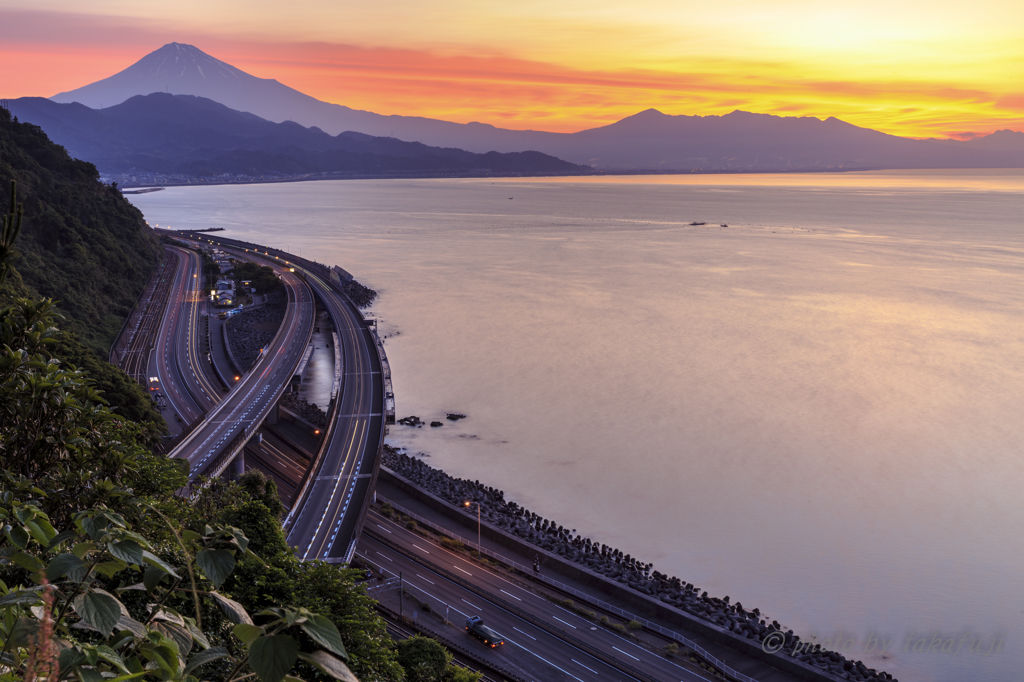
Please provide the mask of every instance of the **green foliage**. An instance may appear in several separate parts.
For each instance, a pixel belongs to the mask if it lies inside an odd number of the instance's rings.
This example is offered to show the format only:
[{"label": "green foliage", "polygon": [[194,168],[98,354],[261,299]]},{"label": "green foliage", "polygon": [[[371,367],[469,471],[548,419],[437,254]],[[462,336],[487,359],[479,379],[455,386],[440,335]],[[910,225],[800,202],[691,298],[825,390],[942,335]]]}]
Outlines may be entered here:
[{"label": "green foliage", "polygon": [[118,368],[102,360],[93,352],[78,340],[77,335],[72,332],[62,331],[58,338],[58,342],[50,348],[50,353],[65,364],[83,370],[93,382],[94,387],[108,403],[111,411],[146,427],[148,444],[155,444],[159,436],[167,431],[166,423],[148,395],[145,389]]},{"label": "green foliage", "polygon": [[[62,677],[84,680],[124,679],[186,680],[191,672],[222,659],[232,667],[224,679],[233,682],[254,674],[263,682],[282,682],[300,659],[334,678],[347,681],[354,679],[344,662],[348,657],[334,623],[305,609],[269,608],[250,616],[242,606],[214,590],[234,566],[234,555],[249,555],[247,538],[237,527],[205,528],[203,533],[177,531],[166,519],[178,545],[174,560],[168,561],[154,553],[158,548],[129,527],[121,515],[104,506],[74,513],[73,526],[59,534],[39,507],[6,490],[0,494],[0,520],[4,525],[5,540],[0,544],[0,565],[19,567],[28,577],[21,586],[0,585],[0,636],[7,644],[0,680],[36,679],[41,668],[51,671],[55,661]],[[228,646],[212,646],[209,634],[202,629],[204,601],[209,608],[216,605],[232,620],[240,621],[226,638]],[[316,647],[300,647],[301,635]]]},{"label": "green foliage", "polygon": [[68,499],[78,501],[84,507],[109,503],[126,496],[124,490],[140,487],[151,493],[169,493],[183,481],[178,464],[153,457],[143,446],[145,430],[113,413],[83,371],[65,366],[50,355],[49,350],[60,343],[60,331],[53,325],[56,317],[51,301],[32,302],[24,299],[0,310],[0,475],[14,490],[28,485],[40,491],[42,509],[61,523],[69,519]]},{"label": "green foliage", "polygon": [[434,640],[423,636],[418,635],[398,643],[398,661],[405,670],[407,682],[441,682],[451,661],[451,656],[443,646]]},{"label": "green foliage", "polygon": [[233,278],[238,281],[250,281],[257,294],[263,295],[268,294],[283,287],[283,283],[277,278],[272,268],[247,261],[237,261],[230,272]]},{"label": "green foliage", "polygon": [[16,181],[11,179],[10,212],[0,218],[0,287],[4,283],[14,255],[14,244],[20,232],[23,218],[24,209],[22,204],[17,203],[16,196]]},{"label": "green foliage", "polygon": [[[67,368],[48,355],[61,338],[50,302],[20,301],[0,312],[0,639],[7,643],[0,681],[49,678],[59,662],[62,679],[93,682],[135,679],[239,681],[247,676],[270,682],[301,677],[312,682],[331,679],[354,680],[353,670],[367,682],[401,682],[405,676],[382,620],[356,580],[358,571],[298,560],[286,544],[278,521],[283,510],[273,483],[257,473],[246,475],[239,484],[214,480],[193,505],[175,494],[188,478],[181,462],[153,456],[142,445],[144,429],[109,411],[82,370]],[[257,545],[266,555],[266,562],[253,552]]]},{"label": "green foliage", "polygon": [[449,665],[442,679],[445,682],[477,682],[483,677],[481,673],[471,671],[467,669],[452,665]]},{"label": "green foliage", "polygon": [[100,183],[94,165],[70,158],[65,149],[51,142],[37,125],[15,122],[6,110],[0,111],[0,206],[13,202],[12,180],[18,180],[18,196],[30,218],[24,221],[18,243],[19,258],[14,262],[29,296],[56,298],[69,326],[89,349],[104,357],[158,260],[160,245],[140,213],[116,189]]}]

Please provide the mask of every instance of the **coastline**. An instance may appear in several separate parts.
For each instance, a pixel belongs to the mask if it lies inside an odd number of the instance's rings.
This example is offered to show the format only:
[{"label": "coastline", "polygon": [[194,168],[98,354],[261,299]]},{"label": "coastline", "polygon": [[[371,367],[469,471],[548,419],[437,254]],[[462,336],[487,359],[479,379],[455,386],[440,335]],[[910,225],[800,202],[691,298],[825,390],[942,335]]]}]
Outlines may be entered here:
[{"label": "coastline", "polygon": [[563,527],[553,520],[545,519],[514,502],[505,500],[504,492],[480,482],[454,477],[385,443],[381,465],[455,508],[470,503],[478,505],[482,519],[499,532],[513,536],[562,561],[574,564],[584,571],[624,585],[630,589],[734,635],[749,649],[752,644],[769,658],[782,656],[838,679],[860,682],[898,682],[891,674],[869,668],[861,661],[850,660],[811,641],[804,641],[799,636],[762,613],[759,608],[746,608],[739,602],[731,602],[730,597],[716,598],[689,582],[653,570],[653,565]]},{"label": "coastline", "polygon": [[413,172],[369,173],[327,173],[303,174],[270,178],[243,176],[233,179],[218,178],[207,181],[199,177],[185,179],[134,183],[124,174],[100,175],[103,182],[116,182],[124,194],[139,194],[158,190],[168,187],[182,187],[292,183],[325,180],[433,179],[538,178],[639,176],[694,175],[784,174],[789,175],[843,173],[888,170],[916,170],[912,169],[893,169],[878,167],[857,167],[853,168],[788,169],[596,169],[591,172],[581,172],[491,173],[487,172],[445,173]]}]

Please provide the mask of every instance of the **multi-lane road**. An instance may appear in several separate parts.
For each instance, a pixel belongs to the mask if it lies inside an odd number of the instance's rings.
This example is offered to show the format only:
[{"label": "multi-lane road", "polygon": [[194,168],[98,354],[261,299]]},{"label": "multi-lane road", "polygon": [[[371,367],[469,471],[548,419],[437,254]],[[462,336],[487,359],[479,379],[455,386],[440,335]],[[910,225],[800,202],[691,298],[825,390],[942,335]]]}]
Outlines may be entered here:
[{"label": "multi-lane road", "polygon": [[195,252],[170,245],[165,249],[169,258],[177,259],[178,265],[172,282],[165,312],[155,339],[151,365],[162,395],[172,409],[186,425],[203,416],[220,401],[221,395],[207,377],[204,363],[200,362],[199,340],[202,328],[200,315],[204,292],[200,260]]},{"label": "multi-lane road", "polygon": [[[623,680],[702,682],[707,679],[669,658],[605,628],[552,601],[547,597],[436,544],[371,510],[367,516],[365,530],[359,544],[359,554],[389,577],[401,575],[405,588],[415,599],[405,607],[407,616],[422,603],[430,604],[432,614],[447,614],[447,619],[459,627],[468,616],[477,615],[506,639],[504,647],[490,650],[467,635],[449,627],[442,631],[451,639],[461,639],[465,648],[478,649],[480,657],[504,668],[519,672],[520,676],[554,682],[560,680],[584,682]],[[417,615],[425,624],[431,616],[421,611]]]},{"label": "multi-lane road", "polygon": [[[289,254],[236,241],[195,234],[188,237],[217,246],[236,257],[262,262],[272,266],[290,290],[288,312],[274,343],[252,372],[246,375],[221,404],[211,410],[206,422],[175,449],[172,455],[189,458],[194,474],[218,473],[224,466],[224,449],[232,444],[240,447],[239,434],[250,435],[268,410],[249,405],[254,401],[277,400],[290,381],[311,335],[314,310],[312,290],[324,305],[339,336],[342,370],[326,433],[284,524],[289,542],[303,559],[343,559],[350,556],[368,501],[384,435],[384,381],[378,348],[363,318],[353,304],[330,283],[327,269]],[[189,353],[189,341],[185,338],[169,355]],[[176,324],[179,331],[189,325],[180,319]],[[188,378],[179,375],[175,381],[182,386]]]},{"label": "multi-lane road", "polygon": [[[191,479],[201,475],[216,476],[224,469],[275,406],[281,395],[288,386],[312,333],[315,306],[312,293],[303,280],[284,266],[275,266],[276,273],[285,285],[288,301],[283,320],[276,336],[252,370],[241,378],[228,394],[218,402],[211,388],[200,365],[198,304],[203,294],[201,277],[198,272],[186,273],[183,280],[193,279],[195,283],[191,290],[187,284],[175,289],[185,302],[184,309],[167,315],[168,330],[161,330],[160,343],[169,344],[162,349],[166,360],[165,372],[177,389],[164,393],[190,394],[197,410],[204,394],[210,395],[205,420],[172,450],[171,456],[189,460]],[[184,397],[175,408],[189,409]],[[173,375],[172,358],[177,358],[177,374]],[[197,268],[190,251],[183,250]],[[190,291],[195,299],[189,301]]]},{"label": "multi-lane road", "polygon": [[249,447],[278,478],[302,484],[292,494],[293,504],[284,524],[288,540],[302,559],[349,559],[357,541],[364,557],[391,575],[401,574],[407,589],[435,610],[443,608],[451,620],[460,622],[470,615],[480,615],[506,638],[506,647],[490,651],[457,630],[448,637],[466,637],[465,647],[480,646],[481,656],[504,668],[521,671],[527,678],[584,682],[618,680],[697,682],[705,678],[675,661],[604,628],[553,602],[542,594],[469,561],[367,509],[384,435],[385,390],[381,359],[375,339],[357,308],[330,283],[327,269],[285,253],[230,240],[213,239],[203,236],[202,241],[215,243],[236,257],[270,264],[286,286],[289,304],[277,336],[253,369],[222,397],[207,373],[208,366],[200,352],[202,284],[201,263],[194,251],[174,247],[171,254],[179,263],[154,351],[155,372],[172,407],[186,422],[206,418],[174,448],[171,455],[188,459],[192,476],[220,474],[232,453],[240,451],[289,385],[312,334],[316,296],[330,315],[339,339],[341,371],[325,434],[310,464],[295,459],[272,437]]},{"label": "multi-lane road", "polygon": [[380,360],[376,352],[373,338],[356,308],[316,272],[307,271],[307,280],[321,298],[331,317],[340,340],[342,368],[340,385],[322,451],[286,523],[289,542],[303,559],[320,559],[346,557],[356,536],[358,523],[370,495],[372,478],[384,436],[383,383]]}]

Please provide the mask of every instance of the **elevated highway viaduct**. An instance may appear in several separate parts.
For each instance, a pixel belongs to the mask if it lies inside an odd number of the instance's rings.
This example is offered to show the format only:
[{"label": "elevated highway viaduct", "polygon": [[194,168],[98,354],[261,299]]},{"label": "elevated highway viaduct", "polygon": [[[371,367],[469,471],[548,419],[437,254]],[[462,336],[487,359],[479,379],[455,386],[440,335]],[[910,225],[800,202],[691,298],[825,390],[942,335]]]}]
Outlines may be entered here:
[{"label": "elevated highway viaduct", "polygon": [[[332,320],[340,341],[341,369],[332,394],[327,427],[319,449],[299,486],[285,524],[288,540],[301,558],[345,562],[351,557],[372,492],[388,420],[395,419],[386,359],[375,331],[337,285],[337,277],[329,268],[275,249],[200,233],[174,232],[173,236],[203,245],[213,245],[237,257],[272,265],[296,296],[289,298],[289,311],[274,343],[257,365],[210,414],[206,422],[175,449],[173,456],[188,458],[196,475],[217,475],[226,467],[287,388],[311,335],[315,307],[311,292],[316,294]],[[261,401],[259,406],[249,406],[253,400]]]}]

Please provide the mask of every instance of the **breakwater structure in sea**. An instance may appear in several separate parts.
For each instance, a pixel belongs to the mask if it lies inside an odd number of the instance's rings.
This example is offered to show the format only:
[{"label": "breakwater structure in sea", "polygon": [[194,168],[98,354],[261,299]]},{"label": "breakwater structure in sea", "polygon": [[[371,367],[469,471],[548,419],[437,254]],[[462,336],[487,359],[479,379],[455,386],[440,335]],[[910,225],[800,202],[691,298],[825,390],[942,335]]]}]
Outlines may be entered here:
[{"label": "breakwater structure in sea", "polygon": [[724,630],[773,656],[783,656],[818,670],[837,679],[859,682],[896,682],[891,674],[869,668],[861,661],[849,660],[837,652],[827,650],[810,641],[804,641],[791,630],[785,630],[776,620],[771,620],[757,608],[747,608],[727,597],[714,597],[690,583],[653,569],[653,564],[578,534],[505,498],[504,492],[475,481],[454,477],[386,444],[383,451],[382,465],[419,487],[454,506],[461,507],[468,501],[479,505],[482,520],[503,531],[605,578],[625,585],[639,593]]}]

